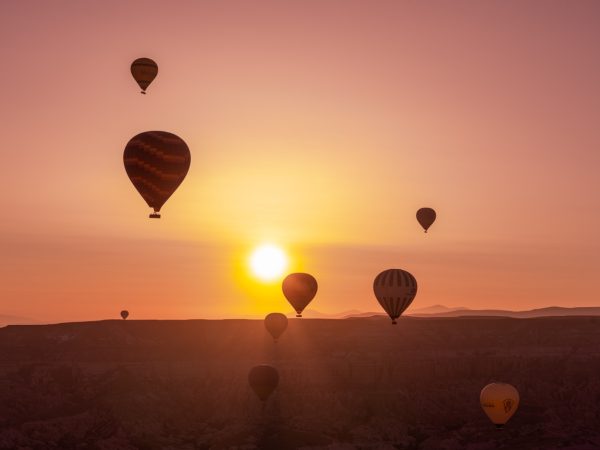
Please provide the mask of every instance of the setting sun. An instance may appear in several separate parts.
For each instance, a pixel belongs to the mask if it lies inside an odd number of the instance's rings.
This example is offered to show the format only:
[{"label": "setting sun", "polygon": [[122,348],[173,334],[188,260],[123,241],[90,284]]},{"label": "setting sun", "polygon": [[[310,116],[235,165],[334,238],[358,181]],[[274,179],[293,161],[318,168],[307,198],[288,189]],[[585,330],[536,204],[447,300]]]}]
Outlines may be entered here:
[{"label": "setting sun", "polygon": [[266,244],[258,247],[254,250],[250,258],[250,266],[254,275],[263,280],[268,281],[273,280],[282,275],[287,266],[288,262],[285,252],[279,247],[270,244]]}]

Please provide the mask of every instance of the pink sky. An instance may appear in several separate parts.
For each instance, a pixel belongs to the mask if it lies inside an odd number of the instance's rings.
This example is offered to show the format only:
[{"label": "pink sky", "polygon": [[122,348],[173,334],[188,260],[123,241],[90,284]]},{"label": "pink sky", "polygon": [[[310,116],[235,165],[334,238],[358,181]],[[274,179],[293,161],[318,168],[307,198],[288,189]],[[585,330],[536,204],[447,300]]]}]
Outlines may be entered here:
[{"label": "pink sky", "polygon": [[[4,194],[0,238],[0,312],[52,321],[114,317],[126,306],[134,318],[222,317],[290,310],[275,286],[250,286],[245,274],[247,253],[262,241],[276,242],[289,252],[293,268],[313,273],[321,284],[313,308],[325,312],[379,310],[370,285],[379,271],[395,266],[412,272],[420,284],[414,308],[438,303],[475,308],[525,309],[550,305],[573,306],[599,305],[600,237],[599,153],[600,145],[600,3],[595,1],[561,2],[516,1],[478,2],[321,1],[99,2],[0,2],[1,190]],[[147,220],[148,208],[129,182],[122,165],[123,147],[134,134],[155,129],[176,133],[188,143],[193,159],[187,178],[164,207],[161,221]],[[159,76],[142,97],[129,72],[129,64],[137,57],[152,57],[159,65]],[[421,206],[435,207],[439,218],[426,236],[421,232],[413,214]]]}]

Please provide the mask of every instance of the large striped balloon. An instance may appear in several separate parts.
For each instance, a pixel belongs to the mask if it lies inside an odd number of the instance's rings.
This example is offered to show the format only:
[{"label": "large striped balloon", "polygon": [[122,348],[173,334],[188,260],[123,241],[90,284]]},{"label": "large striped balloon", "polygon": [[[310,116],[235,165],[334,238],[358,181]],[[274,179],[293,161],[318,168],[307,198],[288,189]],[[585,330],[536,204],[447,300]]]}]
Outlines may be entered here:
[{"label": "large striped balloon", "polygon": [[417,291],[417,282],[413,275],[406,271],[399,269],[390,269],[382,272],[374,279],[373,288],[376,297],[382,307],[392,320],[392,324],[396,324],[396,319],[405,311],[415,298]]},{"label": "large striped balloon", "polygon": [[158,67],[156,63],[151,59],[147,58],[137,58],[131,65],[131,74],[142,90],[141,92],[143,95],[150,84],[154,79],[157,75],[158,71]]},{"label": "large striped balloon", "polygon": [[174,134],[162,131],[149,131],[137,135],[130,140],[125,148],[123,157],[126,172],[135,187],[147,203],[155,211],[149,217],[153,218],[160,218],[159,210],[183,181],[189,169],[191,158],[189,148],[183,140]]}]

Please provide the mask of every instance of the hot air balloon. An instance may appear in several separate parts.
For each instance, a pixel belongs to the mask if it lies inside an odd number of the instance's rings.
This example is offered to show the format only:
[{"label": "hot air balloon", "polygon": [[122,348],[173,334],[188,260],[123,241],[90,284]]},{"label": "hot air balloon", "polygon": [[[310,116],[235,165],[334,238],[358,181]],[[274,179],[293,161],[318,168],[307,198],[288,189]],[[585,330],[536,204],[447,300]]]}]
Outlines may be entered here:
[{"label": "hot air balloon", "polygon": [[126,320],[128,318],[129,314],[130,313],[126,310],[124,310],[120,312],[120,314],[123,320]]},{"label": "hot air balloon", "polygon": [[421,208],[417,211],[416,216],[417,220],[424,229],[426,234],[429,228],[434,222],[436,219],[436,213],[434,209],[425,207],[427,208]]},{"label": "hot air balloon", "polygon": [[514,414],[518,407],[520,398],[517,389],[511,385],[506,383],[491,383],[483,388],[480,395],[480,402],[484,411],[491,421],[495,424],[497,428],[501,429],[505,424]]},{"label": "hot air balloon", "polygon": [[417,291],[417,282],[413,275],[406,271],[399,269],[390,269],[382,272],[374,279],[373,288],[376,297],[382,307],[392,320],[392,324],[397,324],[396,319],[405,311],[415,298]]},{"label": "hot air balloon", "polygon": [[306,273],[291,273],[283,280],[282,287],[283,292],[288,301],[294,308],[297,313],[296,317],[302,317],[301,313],[304,309],[312,300],[315,296],[318,288],[317,280],[311,275]]},{"label": "hot air balloon", "polygon": [[277,340],[282,334],[286,329],[288,325],[288,321],[287,317],[283,314],[279,313],[270,313],[265,317],[264,324],[266,329],[272,336],[275,342],[277,342]]},{"label": "hot air balloon", "polygon": [[248,377],[249,384],[261,401],[265,402],[279,384],[279,375],[277,370],[273,367],[269,365],[264,364],[253,367],[250,371]]},{"label": "hot air balloon", "polygon": [[142,90],[141,93],[146,94],[146,90],[151,83],[157,75],[158,71],[158,67],[156,63],[151,59],[147,58],[137,58],[131,65],[131,74]]},{"label": "hot air balloon", "polygon": [[189,169],[191,158],[189,150],[185,142],[174,134],[162,131],[149,131],[137,135],[128,142],[125,148],[123,158],[126,172],[135,187],[149,206],[154,209],[154,213],[150,214],[149,218],[160,218],[159,210],[183,181]]}]

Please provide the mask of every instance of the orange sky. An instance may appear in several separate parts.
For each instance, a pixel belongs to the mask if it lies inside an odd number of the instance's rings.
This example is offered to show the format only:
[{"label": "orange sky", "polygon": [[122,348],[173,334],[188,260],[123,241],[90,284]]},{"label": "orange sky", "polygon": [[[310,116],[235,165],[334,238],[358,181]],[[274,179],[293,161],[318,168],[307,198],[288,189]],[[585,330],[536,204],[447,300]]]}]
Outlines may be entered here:
[{"label": "orange sky", "polygon": [[[289,310],[276,285],[264,286],[249,277],[245,261],[253,246],[268,240],[289,250],[292,269],[314,273],[321,286],[312,308],[325,312],[380,309],[371,291],[372,280],[379,271],[395,266],[413,272],[420,285],[414,308],[438,303],[475,308],[524,309],[549,305],[578,306],[599,304],[600,206],[599,184],[600,112],[600,2],[431,2],[306,0],[302,1],[119,2],[0,2],[0,128],[2,132],[0,187],[4,195],[0,235],[0,313],[54,321],[114,317],[123,306],[131,309],[133,318],[227,317]],[[125,143],[138,132],[157,129],[176,133],[189,144],[193,160],[187,178],[162,210],[162,220],[148,220],[149,209],[131,185],[121,164]],[[143,55],[159,62],[159,76],[143,97],[129,74],[130,61]],[[436,208],[439,217],[427,236],[421,232],[413,214],[422,205]]]}]

